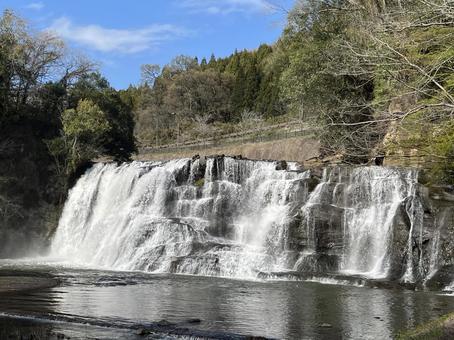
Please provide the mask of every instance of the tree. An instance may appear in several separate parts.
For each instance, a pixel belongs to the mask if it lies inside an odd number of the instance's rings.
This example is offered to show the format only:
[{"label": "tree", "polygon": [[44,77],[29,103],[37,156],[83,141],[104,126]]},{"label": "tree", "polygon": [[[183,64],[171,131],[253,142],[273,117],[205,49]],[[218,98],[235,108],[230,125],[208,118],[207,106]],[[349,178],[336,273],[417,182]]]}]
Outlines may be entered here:
[{"label": "tree", "polygon": [[244,91],[243,95],[242,108],[248,110],[254,110],[257,96],[260,86],[261,79],[261,75],[257,67],[256,62],[256,58],[254,54],[245,53],[243,56],[244,81]]},{"label": "tree", "polygon": [[28,110],[31,108],[32,100],[41,84],[42,80],[56,72],[63,57],[63,45],[60,40],[48,34],[31,35],[27,30],[26,22],[16,16],[10,11],[6,10],[0,20],[0,81],[1,113],[0,120],[7,120],[18,119],[22,116],[29,114]]},{"label": "tree", "polygon": [[396,1],[301,1],[289,16],[289,24],[278,47],[289,55],[289,67],[282,73],[281,84],[282,91],[294,112],[301,110],[312,112],[322,127],[320,137],[327,152],[342,154],[347,161],[366,161],[371,154],[383,152],[390,156],[402,154],[413,156],[415,152],[436,164],[451,162],[444,148],[434,147],[450,136],[446,123],[452,120],[454,106],[452,86],[454,51],[448,41],[453,33],[454,27],[452,6],[446,1],[415,0],[406,2]]},{"label": "tree", "polygon": [[75,171],[79,165],[92,159],[103,152],[103,137],[109,133],[110,127],[107,116],[95,103],[88,99],[84,99],[79,101],[78,105],[76,109],[69,109],[63,112],[62,119],[65,143],[69,149],[69,166],[66,171],[68,175]]},{"label": "tree", "polygon": [[197,58],[194,58],[189,56],[181,55],[180,55],[174,58],[173,58],[169,65],[170,68],[175,72],[181,72],[188,71],[191,69],[197,68],[198,66],[198,62]]},{"label": "tree", "polygon": [[208,65],[206,58],[203,58],[201,61],[200,66],[202,70],[207,70],[205,69],[209,66]]},{"label": "tree", "polygon": [[90,73],[83,77],[70,89],[68,100],[72,107],[76,107],[81,100],[88,99],[100,107],[101,110],[106,114],[111,128],[108,134],[104,135],[103,143],[105,152],[105,155],[112,156],[118,160],[129,160],[132,153],[136,152],[136,147],[134,135],[134,116],[132,111],[133,107],[123,101],[120,93],[111,88],[107,80],[98,73]]},{"label": "tree", "polygon": [[57,221],[49,220],[49,214],[57,217],[67,194],[68,187],[72,185],[85,168],[81,166],[102,155],[112,156],[116,159],[125,160],[135,151],[134,120],[132,115],[133,99],[113,89],[103,77],[93,72],[95,65],[82,56],[70,54],[61,40],[49,33],[33,32],[23,20],[7,9],[0,18],[0,235],[0,254],[9,240],[14,240],[14,235],[43,235],[43,239],[48,236],[48,224],[56,225]]},{"label": "tree", "polygon": [[156,79],[160,74],[161,70],[160,66],[156,64],[145,64],[141,66],[141,80],[142,84],[147,84],[152,87]]},{"label": "tree", "polygon": [[208,68],[212,69],[216,69],[217,63],[217,62],[216,58],[214,54],[211,54],[210,59],[208,63]]}]

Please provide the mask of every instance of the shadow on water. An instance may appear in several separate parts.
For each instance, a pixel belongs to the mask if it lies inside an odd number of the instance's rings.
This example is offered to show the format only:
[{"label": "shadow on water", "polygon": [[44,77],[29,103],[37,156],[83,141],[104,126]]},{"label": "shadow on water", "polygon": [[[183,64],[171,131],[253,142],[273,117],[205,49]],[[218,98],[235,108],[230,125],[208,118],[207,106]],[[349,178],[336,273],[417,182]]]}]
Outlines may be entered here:
[{"label": "shadow on water", "polygon": [[202,338],[240,339],[250,335],[289,339],[306,338],[329,339],[341,337],[351,339],[391,339],[396,333],[454,310],[454,297],[428,292],[418,292],[399,290],[388,290],[336,285],[327,285],[309,282],[271,281],[243,281],[206,277],[78,270],[58,270],[54,269],[48,270],[62,282],[58,287],[13,294],[3,295],[0,300],[0,312],[16,316],[28,317],[24,319],[0,318],[2,329],[1,339],[6,338],[18,328],[28,336],[34,332],[38,333],[37,339],[64,334],[71,337],[111,338],[120,336],[124,338],[141,338],[145,334],[169,334],[173,337],[198,335]]}]

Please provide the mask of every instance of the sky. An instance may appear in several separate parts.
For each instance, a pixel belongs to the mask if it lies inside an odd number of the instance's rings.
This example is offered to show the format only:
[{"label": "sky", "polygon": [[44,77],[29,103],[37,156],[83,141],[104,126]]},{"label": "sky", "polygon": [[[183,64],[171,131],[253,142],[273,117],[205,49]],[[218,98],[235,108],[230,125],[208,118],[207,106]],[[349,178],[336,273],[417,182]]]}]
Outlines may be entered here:
[{"label": "sky", "polygon": [[71,50],[84,55],[97,62],[103,75],[107,77],[112,86],[118,89],[125,88],[140,81],[140,66],[147,63],[164,65],[177,55],[197,56],[200,60],[205,56],[208,60],[213,52],[217,57],[229,56],[235,49],[254,49],[262,43],[272,43],[276,41],[285,26],[286,12],[291,9],[295,0],[110,0],[0,0],[0,10],[11,9],[28,22],[35,31],[49,30],[62,37]]}]

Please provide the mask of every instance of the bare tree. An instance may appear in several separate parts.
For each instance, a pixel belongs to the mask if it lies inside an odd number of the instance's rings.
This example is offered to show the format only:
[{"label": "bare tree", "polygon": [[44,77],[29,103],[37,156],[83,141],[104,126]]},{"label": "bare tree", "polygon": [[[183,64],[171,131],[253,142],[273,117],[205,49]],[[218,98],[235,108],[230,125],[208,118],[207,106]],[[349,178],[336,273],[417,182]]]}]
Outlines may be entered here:
[{"label": "bare tree", "polygon": [[[336,152],[361,156],[366,156],[374,150],[380,153],[381,143],[387,134],[403,129],[408,119],[417,120],[420,126],[454,119],[454,94],[451,87],[446,86],[446,78],[454,72],[454,53],[452,49],[452,41],[454,37],[454,1],[444,0],[417,0],[406,3],[399,1],[352,1],[344,2],[341,7],[327,5],[324,10],[330,11],[337,16],[341,10],[344,21],[349,22],[346,34],[339,34],[332,44],[331,48],[326,50],[324,67],[317,72],[339,79],[356,79],[361,81],[352,87],[360,88],[382,80],[376,79],[382,77],[392,92],[379,99],[366,98],[362,101],[352,100],[348,97],[332,95],[330,99],[335,110],[327,110],[322,113],[326,123],[324,133],[325,145]],[[432,50],[437,52],[435,58]],[[342,151],[338,146],[344,146]]]},{"label": "bare tree", "polygon": [[141,80],[142,84],[147,84],[152,87],[156,79],[160,74],[161,70],[160,66],[156,64],[145,64],[141,66]]}]

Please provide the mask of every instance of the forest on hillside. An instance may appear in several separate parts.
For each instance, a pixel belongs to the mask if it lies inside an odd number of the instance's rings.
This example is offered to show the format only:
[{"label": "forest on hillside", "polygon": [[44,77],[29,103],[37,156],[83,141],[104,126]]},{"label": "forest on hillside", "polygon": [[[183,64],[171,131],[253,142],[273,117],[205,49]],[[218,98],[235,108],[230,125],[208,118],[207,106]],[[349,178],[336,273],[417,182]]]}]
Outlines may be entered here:
[{"label": "forest on hillside", "polygon": [[392,0],[328,1],[299,1],[289,13],[286,27],[280,39],[273,46],[263,45],[252,51],[236,51],[227,58],[216,58],[213,54],[209,60],[179,55],[162,69],[158,65],[148,64],[142,66],[142,84],[131,87],[122,93],[124,100],[134,107],[137,139],[146,145],[160,144],[216,136],[263,124],[299,120],[318,127],[324,155],[336,155],[343,161],[350,163],[364,163],[372,156],[385,155],[396,164],[424,165],[433,181],[453,182],[454,174],[454,2],[447,0],[416,0],[404,1]]}]

